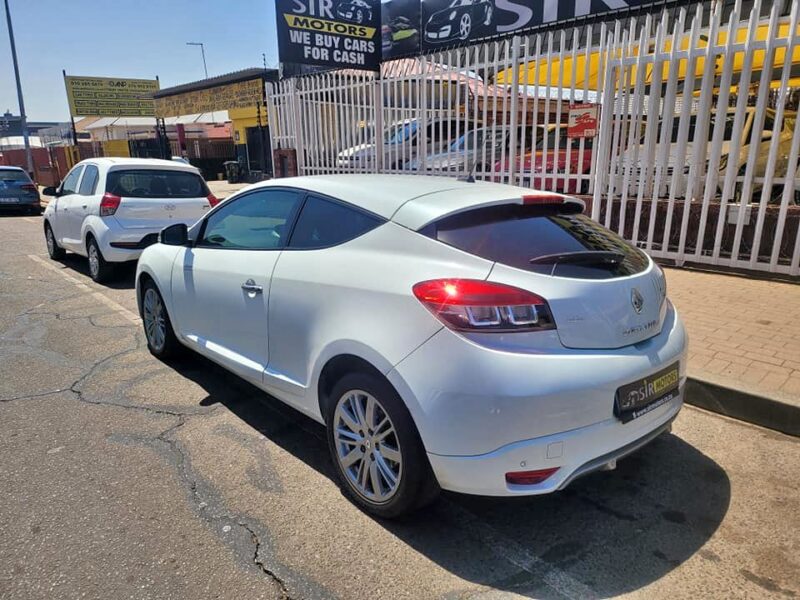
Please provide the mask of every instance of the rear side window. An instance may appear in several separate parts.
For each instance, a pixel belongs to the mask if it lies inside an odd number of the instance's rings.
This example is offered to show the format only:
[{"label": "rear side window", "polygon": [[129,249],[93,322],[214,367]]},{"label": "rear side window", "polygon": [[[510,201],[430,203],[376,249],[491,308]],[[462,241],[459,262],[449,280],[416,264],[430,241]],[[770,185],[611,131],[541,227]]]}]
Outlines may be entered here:
[{"label": "rear side window", "polygon": [[294,248],[319,248],[337,245],[355,238],[375,228],[383,222],[378,218],[351,207],[315,196],[309,195],[306,201],[294,229],[290,242],[289,247]]},{"label": "rear side window", "polygon": [[85,168],[85,172],[80,184],[79,194],[87,196],[93,195],[95,193],[99,174],[98,168],[93,165],[87,165]]},{"label": "rear side window", "polygon": [[19,182],[30,183],[31,181],[27,174],[23,171],[14,169],[0,169],[0,181],[11,182]]},{"label": "rear side window", "polygon": [[62,196],[76,193],[78,181],[83,170],[84,166],[77,166],[68,174],[63,183],[60,193]]},{"label": "rear side window", "polygon": [[649,265],[646,255],[583,214],[572,214],[560,207],[504,205],[471,211],[447,217],[427,227],[421,232],[442,242],[486,259],[524,270],[556,276],[590,279],[604,279],[626,276],[641,272]]},{"label": "rear side window", "polygon": [[194,198],[207,197],[209,193],[207,186],[203,180],[198,174],[184,171],[161,169],[136,169],[134,170],[113,170],[108,173],[106,187],[106,192],[123,197],[152,198]]}]

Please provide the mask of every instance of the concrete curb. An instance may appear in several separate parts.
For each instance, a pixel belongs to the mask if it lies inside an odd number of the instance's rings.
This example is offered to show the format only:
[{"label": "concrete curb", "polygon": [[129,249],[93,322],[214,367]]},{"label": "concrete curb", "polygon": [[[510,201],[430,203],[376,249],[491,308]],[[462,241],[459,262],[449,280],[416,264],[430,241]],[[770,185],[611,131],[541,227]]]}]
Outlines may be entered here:
[{"label": "concrete curb", "polygon": [[694,378],[688,377],[686,385],[685,401],[689,404],[736,419],[744,421],[800,438],[800,407],[795,406],[772,399],[729,388]]}]

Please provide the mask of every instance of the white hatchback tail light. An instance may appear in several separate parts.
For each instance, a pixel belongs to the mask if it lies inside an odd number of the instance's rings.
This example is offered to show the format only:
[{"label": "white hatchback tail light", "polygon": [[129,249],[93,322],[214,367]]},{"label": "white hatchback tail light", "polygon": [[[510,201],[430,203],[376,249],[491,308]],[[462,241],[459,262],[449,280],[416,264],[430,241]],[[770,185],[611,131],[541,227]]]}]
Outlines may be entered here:
[{"label": "white hatchback tail light", "polygon": [[555,323],[546,301],[541,297],[531,292],[514,287],[480,280],[464,279],[437,279],[420,282],[413,286],[413,292],[416,298],[449,328],[462,331],[490,331],[499,332],[544,330],[555,329]]},{"label": "white hatchback tail light", "polygon": [[115,214],[122,200],[120,196],[114,195],[108,192],[107,192],[101,197],[100,208],[100,216],[110,216]]}]

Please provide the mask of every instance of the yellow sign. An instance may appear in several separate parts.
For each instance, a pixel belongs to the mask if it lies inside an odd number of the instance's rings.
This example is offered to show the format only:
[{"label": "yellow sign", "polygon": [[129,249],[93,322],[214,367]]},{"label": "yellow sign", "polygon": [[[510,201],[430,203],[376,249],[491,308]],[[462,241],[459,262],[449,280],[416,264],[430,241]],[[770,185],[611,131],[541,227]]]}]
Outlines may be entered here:
[{"label": "yellow sign", "polygon": [[154,103],[151,95],[160,89],[158,80],[130,79],[95,77],[65,76],[65,83],[71,116],[126,117],[154,117]]},{"label": "yellow sign", "polygon": [[264,102],[264,88],[262,78],[251,80],[219,86],[201,90],[176,94],[155,99],[155,115],[161,118],[185,115],[189,115],[242,108],[254,107]]},{"label": "yellow sign", "polygon": [[375,28],[326,20],[302,15],[293,15],[283,14],[289,26],[289,27],[327,33],[332,33],[368,39],[372,39],[375,33]]}]

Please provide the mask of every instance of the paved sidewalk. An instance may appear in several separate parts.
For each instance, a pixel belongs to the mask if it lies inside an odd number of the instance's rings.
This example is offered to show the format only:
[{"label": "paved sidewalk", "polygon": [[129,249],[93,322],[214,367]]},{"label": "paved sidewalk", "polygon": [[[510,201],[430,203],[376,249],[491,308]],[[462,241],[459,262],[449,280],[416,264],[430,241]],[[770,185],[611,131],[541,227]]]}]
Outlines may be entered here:
[{"label": "paved sidewalk", "polygon": [[208,180],[207,184],[211,192],[220,199],[223,199],[250,184],[244,183],[235,183],[233,184],[229,183],[225,180]]},{"label": "paved sidewalk", "polygon": [[800,285],[754,279],[732,274],[720,274],[667,268],[668,294],[684,320],[690,337],[689,376],[721,385],[800,406]]}]

